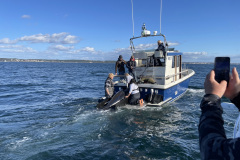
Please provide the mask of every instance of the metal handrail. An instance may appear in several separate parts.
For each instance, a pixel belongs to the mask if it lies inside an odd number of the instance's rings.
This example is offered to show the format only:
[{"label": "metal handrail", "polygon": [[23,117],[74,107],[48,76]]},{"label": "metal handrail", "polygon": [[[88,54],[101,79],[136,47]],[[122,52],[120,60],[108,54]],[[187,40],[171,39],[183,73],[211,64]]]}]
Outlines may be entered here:
[{"label": "metal handrail", "polygon": [[[134,50],[135,52],[135,46],[134,48],[133,40],[136,39],[147,37],[149,37],[162,36],[164,39],[164,44],[166,45],[167,41],[165,35],[164,35],[160,33],[161,34],[156,35],[152,35],[142,36],[130,38],[130,43],[132,54]],[[168,48],[168,46],[167,46],[164,47]]]},{"label": "metal handrail", "polygon": [[[188,72],[188,70],[186,70],[175,74],[164,77],[153,77],[157,79],[164,78],[165,79],[173,77],[177,75],[179,75],[183,73]],[[151,77],[149,76],[144,76],[147,77]]]}]

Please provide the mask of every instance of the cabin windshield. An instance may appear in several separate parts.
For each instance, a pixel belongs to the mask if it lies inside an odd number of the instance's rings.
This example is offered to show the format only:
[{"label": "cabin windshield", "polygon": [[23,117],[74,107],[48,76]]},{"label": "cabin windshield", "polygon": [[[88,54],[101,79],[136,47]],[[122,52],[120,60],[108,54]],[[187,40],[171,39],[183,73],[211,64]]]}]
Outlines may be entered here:
[{"label": "cabin windshield", "polygon": [[155,51],[155,49],[151,49],[153,50],[145,50],[137,51],[137,52],[133,54],[135,58],[136,63],[136,67],[158,67],[165,66],[165,61],[164,56],[162,51]]}]

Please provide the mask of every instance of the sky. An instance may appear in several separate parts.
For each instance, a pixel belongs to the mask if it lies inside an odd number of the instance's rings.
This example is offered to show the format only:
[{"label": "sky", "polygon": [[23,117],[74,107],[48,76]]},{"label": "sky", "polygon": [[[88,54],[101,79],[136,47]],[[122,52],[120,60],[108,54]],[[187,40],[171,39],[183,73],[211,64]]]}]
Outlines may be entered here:
[{"label": "sky", "polygon": [[[81,60],[117,60],[118,56],[123,55],[124,60],[128,60],[131,56],[130,43],[129,39],[133,37],[132,9],[131,0],[34,0],[0,0],[0,58],[38,59]],[[165,35],[170,46],[183,53],[183,61],[188,62],[213,62],[215,56],[229,56],[232,63],[240,63],[240,12],[239,8],[240,4],[240,0],[162,0],[161,33]],[[141,27],[144,22],[148,31],[160,33],[160,0],[133,0],[134,36],[137,37],[141,35]],[[151,49],[157,47],[157,39],[143,38],[134,42],[136,49]]]}]

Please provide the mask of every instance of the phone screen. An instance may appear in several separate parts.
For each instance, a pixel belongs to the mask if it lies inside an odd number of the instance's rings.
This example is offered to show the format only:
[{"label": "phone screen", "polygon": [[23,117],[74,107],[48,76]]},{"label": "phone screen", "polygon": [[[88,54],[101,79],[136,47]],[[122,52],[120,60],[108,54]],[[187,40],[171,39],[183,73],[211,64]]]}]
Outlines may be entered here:
[{"label": "phone screen", "polygon": [[228,84],[229,80],[230,64],[230,58],[228,57],[216,57],[215,60],[214,68],[215,74],[215,78],[218,83],[219,83],[223,80],[226,80]]}]

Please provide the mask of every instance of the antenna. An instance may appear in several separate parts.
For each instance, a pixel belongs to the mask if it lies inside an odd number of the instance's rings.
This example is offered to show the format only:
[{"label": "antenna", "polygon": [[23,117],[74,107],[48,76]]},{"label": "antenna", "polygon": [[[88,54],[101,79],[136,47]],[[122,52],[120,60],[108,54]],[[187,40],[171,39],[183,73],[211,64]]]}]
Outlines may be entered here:
[{"label": "antenna", "polygon": [[133,0],[131,0],[132,6],[132,18],[133,30],[133,38],[134,36],[134,24],[133,11]]},{"label": "antenna", "polygon": [[160,35],[161,33],[161,23],[162,11],[162,0],[161,0],[160,7]]}]

